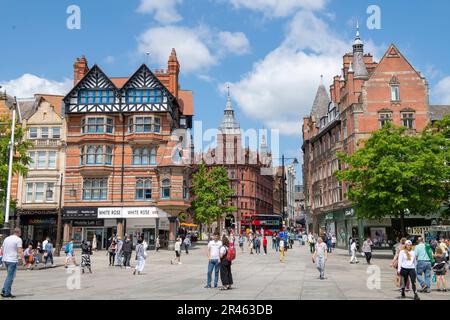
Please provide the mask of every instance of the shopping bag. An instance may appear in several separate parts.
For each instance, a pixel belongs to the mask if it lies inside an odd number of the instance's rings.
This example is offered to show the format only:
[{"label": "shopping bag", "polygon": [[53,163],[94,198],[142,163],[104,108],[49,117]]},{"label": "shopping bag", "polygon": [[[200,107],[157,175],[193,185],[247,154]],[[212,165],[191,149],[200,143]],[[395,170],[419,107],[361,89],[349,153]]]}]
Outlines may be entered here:
[{"label": "shopping bag", "polygon": [[401,282],[401,276],[397,274],[394,281],[395,281],[395,286],[398,288],[400,288]]},{"label": "shopping bag", "polygon": [[434,274],[432,278],[432,282],[435,283],[436,283],[437,279],[436,274]]}]

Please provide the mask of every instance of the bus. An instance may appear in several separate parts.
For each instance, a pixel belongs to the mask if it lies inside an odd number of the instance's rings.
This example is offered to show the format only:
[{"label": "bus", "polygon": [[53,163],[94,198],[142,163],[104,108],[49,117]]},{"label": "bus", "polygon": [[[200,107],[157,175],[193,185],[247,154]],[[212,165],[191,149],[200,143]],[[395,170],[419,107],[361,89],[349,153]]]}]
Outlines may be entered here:
[{"label": "bus", "polygon": [[262,228],[264,231],[264,235],[268,235],[270,236],[275,232],[279,233],[279,232],[283,230],[283,220],[281,216],[279,215],[259,214],[257,214],[252,216],[251,226],[253,231],[257,231],[260,232]]}]

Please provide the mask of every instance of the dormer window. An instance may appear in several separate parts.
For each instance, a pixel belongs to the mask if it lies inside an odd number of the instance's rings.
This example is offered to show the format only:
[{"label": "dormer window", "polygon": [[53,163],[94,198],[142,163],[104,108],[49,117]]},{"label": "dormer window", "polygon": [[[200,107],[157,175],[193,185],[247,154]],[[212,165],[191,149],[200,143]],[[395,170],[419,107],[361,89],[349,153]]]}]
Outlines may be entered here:
[{"label": "dormer window", "polygon": [[82,89],[78,91],[78,103],[81,104],[101,104],[105,103],[108,104],[114,102],[114,91],[112,90],[86,89]]},{"label": "dormer window", "polygon": [[126,102],[127,103],[162,103],[162,91],[158,89],[137,89],[133,88],[135,89],[130,89],[126,91],[126,96],[125,94]]},{"label": "dormer window", "polygon": [[398,78],[395,76],[393,76],[390,81],[391,99],[391,101],[400,101],[400,90],[399,83],[400,85]]}]

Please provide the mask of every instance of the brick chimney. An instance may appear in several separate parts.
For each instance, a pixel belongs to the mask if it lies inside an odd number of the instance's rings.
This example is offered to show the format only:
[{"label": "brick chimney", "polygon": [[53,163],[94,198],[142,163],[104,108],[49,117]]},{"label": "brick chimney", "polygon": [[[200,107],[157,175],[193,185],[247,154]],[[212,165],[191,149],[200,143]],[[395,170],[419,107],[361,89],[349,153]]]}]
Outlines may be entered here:
[{"label": "brick chimney", "polygon": [[178,98],[178,81],[180,69],[180,65],[177,59],[176,51],[173,47],[168,62],[169,84],[170,90],[175,97]]},{"label": "brick chimney", "polygon": [[89,69],[87,60],[84,55],[79,58],[76,58],[76,61],[75,61],[73,66],[74,70],[74,86],[88,73]]}]

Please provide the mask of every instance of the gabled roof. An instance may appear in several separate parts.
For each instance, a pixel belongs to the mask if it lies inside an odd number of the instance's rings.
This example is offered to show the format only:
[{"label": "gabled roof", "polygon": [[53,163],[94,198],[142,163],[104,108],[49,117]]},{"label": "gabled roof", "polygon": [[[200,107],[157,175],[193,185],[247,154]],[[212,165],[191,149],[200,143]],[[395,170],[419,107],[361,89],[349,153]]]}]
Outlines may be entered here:
[{"label": "gabled roof", "polygon": [[195,114],[194,113],[193,92],[189,90],[179,90],[178,93],[179,97],[178,99],[183,115],[187,116],[191,116]]},{"label": "gabled roof", "polygon": [[431,121],[442,120],[445,115],[449,115],[450,113],[450,105],[431,105],[429,107],[430,115],[430,119]]},{"label": "gabled roof", "polygon": [[315,99],[311,109],[311,116],[314,117],[315,121],[319,121],[322,117],[328,113],[328,106],[331,101],[329,97],[326,89],[324,85],[322,83],[318,88],[317,92],[316,93]]},{"label": "gabled roof", "polygon": [[59,95],[41,94],[36,94],[35,97],[39,97],[50,103],[51,106],[53,106],[55,112],[61,117],[62,115],[62,101],[64,97],[64,96]]},{"label": "gabled roof", "polygon": [[117,88],[121,89],[124,85],[129,79],[130,78],[124,77],[111,77],[110,79],[114,84]]},{"label": "gabled roof", "polygon": [[32,100],[18,101],[18,108],[20,115],[21,120],[28,120],[37,110],[40,99],[41,98],[36,97],[36,99]]}]

